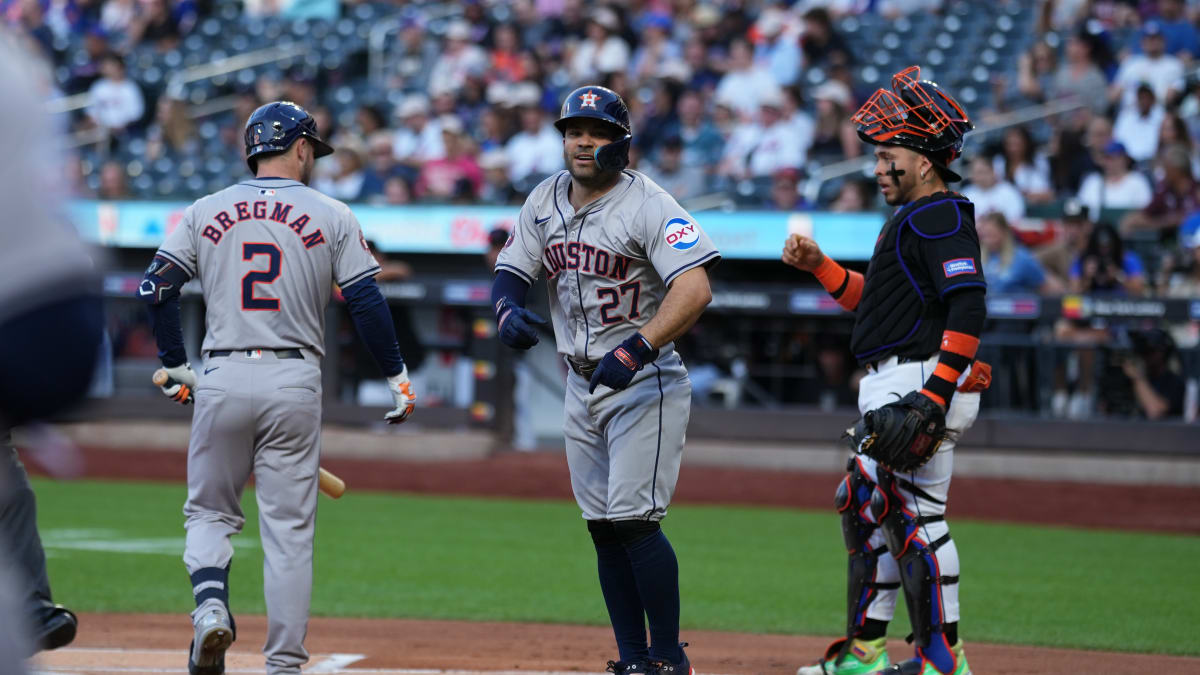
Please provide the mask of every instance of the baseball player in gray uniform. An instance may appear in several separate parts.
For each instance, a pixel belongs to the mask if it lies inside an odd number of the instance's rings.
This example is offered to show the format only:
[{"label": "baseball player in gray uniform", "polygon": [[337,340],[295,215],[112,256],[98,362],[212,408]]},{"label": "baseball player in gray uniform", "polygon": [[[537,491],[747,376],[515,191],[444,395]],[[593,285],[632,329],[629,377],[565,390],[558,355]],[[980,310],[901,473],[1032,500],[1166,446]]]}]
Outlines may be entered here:
[{"label": "baseball player in gray uniform", "polygon": [[[228,576],[233,551],[229,538],[245,524],[239,498],[251,473],[255,475],[264,561],[264,589],[269,625],[264,650],[268,674],[298,673],[309,657],[304,647],[311,593],[313,534],[317,503],[324,312],[336,281],[359,331],[386,376],[397,406],[384,417],[393,424],[406,420],[416,400],[402,360],[387,307],[373,277],[380,269],[368,251],[359,224],[346,205],[307,187],[315,159],[334,151],[319,138],[313,117],[292,102],[275,102],[262,106],[251,115],[245,128],[246,161],[256,177],[194,202],[155,255],[138,293],[149,304],[160,356],[170,378],[162,391],[179,403],[196,402],[189,448],[185,561],[197,606],[192,615],[195,632],[189,658],[190,675],[218,675],[224,672],[224,653],[237,635],[229,609]],[[182,341],[178,298],[180,286],[194,277],[201,283],[207,308],[203,374],[198,376],[187,363]]]},{"label": "baseball player in gray uniform", "polygon": [[527,349],[539,341],[534,325],[545,321],[524,308],[527,289],[543,271],[547,279],[551,316],[558,349],[570,367],[565,396],[565,440],[572,487],[595,545],[600,583],[617,642],[620,660],[608,664],[614,674],[654,673],[694,675],[679,638],[680,608],[677,559],[660,526],[675,488],[690,410],[691,384],[672,341],[691,328],[711,299],[707,270],[721,258],[711,241],[670,195],[640,173],[626,169],[631,133],[628,108],[618,94],[600,86],[584,86],[568,95],[556,125],[563,134],[566,169],[542,182],[526,200],[514,232],[498,257],[493,294],[501,342],[516,349]]}]

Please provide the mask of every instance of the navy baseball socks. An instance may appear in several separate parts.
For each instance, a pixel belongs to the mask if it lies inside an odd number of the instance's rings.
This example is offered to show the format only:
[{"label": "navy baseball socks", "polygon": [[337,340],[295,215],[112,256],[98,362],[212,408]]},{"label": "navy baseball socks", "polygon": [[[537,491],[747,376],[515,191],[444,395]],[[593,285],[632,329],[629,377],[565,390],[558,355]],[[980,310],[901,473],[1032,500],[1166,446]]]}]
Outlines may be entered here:
[{"label": "navy baseball socks", "polygon": [[229,606],[229,594],[228,577],[230,567],[223,568],[211,567],[199,569],[190,575],[197,608],[192,615],[195,636],[189,649],[189,675],[224,675],[224,654],[236,638],[236,627]]}]

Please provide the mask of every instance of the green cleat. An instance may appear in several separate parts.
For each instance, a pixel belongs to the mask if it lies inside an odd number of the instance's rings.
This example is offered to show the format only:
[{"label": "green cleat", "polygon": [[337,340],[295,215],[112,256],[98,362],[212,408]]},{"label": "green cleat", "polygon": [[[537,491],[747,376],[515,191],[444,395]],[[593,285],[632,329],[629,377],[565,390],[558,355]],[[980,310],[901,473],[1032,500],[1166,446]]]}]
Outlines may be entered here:
[{"label": "green cleat", "polygon": [[886,636],[875,640],[867,641],[853,638],[846,653],[839,661],[838,657],[847,638],[843,638],[832,643],[821,660],[815,664],[799,668],[796,675],[866,675],[887,668],[889,664],[886,648]]}]

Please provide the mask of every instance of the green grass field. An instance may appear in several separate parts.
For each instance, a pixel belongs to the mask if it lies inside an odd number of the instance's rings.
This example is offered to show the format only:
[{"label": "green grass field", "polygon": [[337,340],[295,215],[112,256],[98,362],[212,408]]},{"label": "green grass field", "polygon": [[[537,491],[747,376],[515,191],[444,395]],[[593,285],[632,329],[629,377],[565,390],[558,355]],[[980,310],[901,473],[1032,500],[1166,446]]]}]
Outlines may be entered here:
[{"label": "green grass field", "polygon": [[[459,498],[352,492],[338,502],[320,498],[313,614],[332,616],[440,618],[606,624],[589,537],[574,503]],[[1199,655],[1200,587],[1195,571],[1200,551],[1200,537],[1024,526],[953,520],[953,531],[962,558],[963,634],[976,641]],[[845,558],[838,521],[830,512],[681,505],[673,508],[665,526],[680,559],[684,628],[750,632],[834,635],[843,624]],[[81,611],[186,612],[193,604],[182,562],[184,485],[87,481],[63,483],[38,480],[39,518],[56,598]],[[248,524],[235,543],[231,604],[236,613],[263,613],[261,560],[254,496],[248,491],[244,503]],[[897,627],[908,622],[901,606]]]}]

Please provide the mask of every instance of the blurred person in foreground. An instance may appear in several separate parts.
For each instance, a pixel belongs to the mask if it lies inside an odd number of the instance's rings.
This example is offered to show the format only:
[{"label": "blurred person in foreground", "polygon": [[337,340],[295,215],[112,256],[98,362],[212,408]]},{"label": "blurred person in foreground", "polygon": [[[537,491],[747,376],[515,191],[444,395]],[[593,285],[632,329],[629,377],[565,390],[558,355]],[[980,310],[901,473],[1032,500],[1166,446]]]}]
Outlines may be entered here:
[{"label": "blurred person in foreground", "polygon": [[45,66],[19,49],[9,34],[0,29],[0,81],[5,83],[6,104],[0,110],[0,200],[6,207],[0,222],[0,264],[7,274],[0,296],[0,417],[0,576],[8,576],[17,586],[0,589],[8,603],[0,602],[0,673],[24,673],[20,661],[33,650],[58,648],[74,640],[78,620],[72,612],[52,602],[43,549],[38,535],[35,497],[9,436],[9,428],[47,417],[79,401],[88,389],[102,336],[103,312],[93,261],[72,227],[57,210],[61,157],[49,121],[41,112],[42,94],[50,76]]},{"label": "blurred person in foreground", "polygon": [[1058,294],[1063,291],[1063,285],[1059,280],[1045,272],[1041,265],[1025,246],[1018,243],[1009,223],[1001,212],[992,212],[981,216],[977,227],[981,248],[982,263],[989,290],[998,293],[1023,293]]}]

